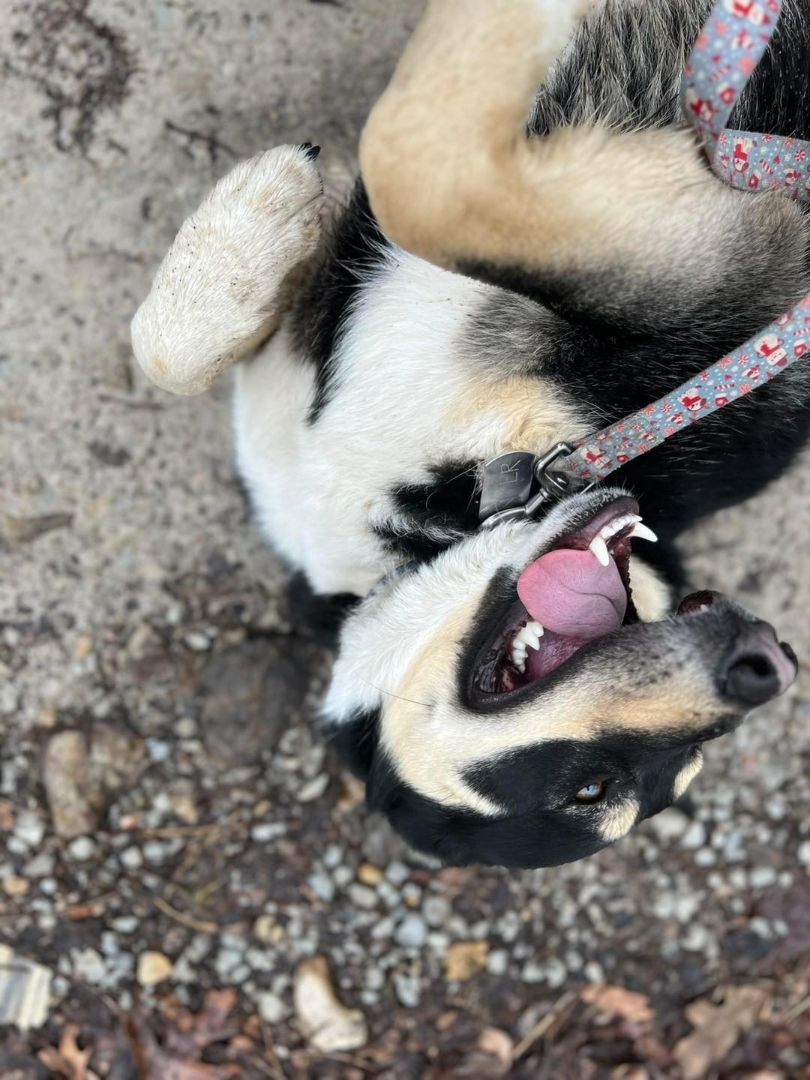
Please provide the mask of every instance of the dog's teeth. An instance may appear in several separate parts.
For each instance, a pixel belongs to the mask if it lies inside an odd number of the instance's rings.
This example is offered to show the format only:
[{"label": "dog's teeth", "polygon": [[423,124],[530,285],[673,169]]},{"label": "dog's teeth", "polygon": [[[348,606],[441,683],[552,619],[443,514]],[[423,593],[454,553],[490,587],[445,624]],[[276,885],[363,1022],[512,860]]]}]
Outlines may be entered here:
[{"label": "dog's teeth", "polygon": [[536,620],[528,623],[520,635],[527,641],[529,647],[535,650],[539,649],[541,637],[544,635],[544,628]]},{"label": "dog's teeth", "polygon": [[633,531],[629,534],[631,538],[643,539],[655,543],[658,541],[657,535],[647,526],[640,522],[639,522],[634,525]]},{"label": "dog's teeth", "polygon": [[513,664],[521,673],[525,673],[527,658],[527,652],[525,646],[513,646],[511,658]]},{"label": "dog's teeth", "polygon": [[528,648],[536,650],[539,648],[540,640],[544,633],[544,629],[541,624],[535,621],[531,621],[517,633],[513,641],[513,648],[523,652],[525,654]]},{"label": "dog's teeth", "polygon": [[603,567],[607,567],[610,562],[610,556],[606,542],[601,534],[595,537],[589,546],[592,553],[597,559]]},{"label": "dog's teeth", "polygon": [[600,535],[606,542],[622,531],[629,525],[639,522],[643,519],[636,515],[624,515],[603,527],[600,531]]}]

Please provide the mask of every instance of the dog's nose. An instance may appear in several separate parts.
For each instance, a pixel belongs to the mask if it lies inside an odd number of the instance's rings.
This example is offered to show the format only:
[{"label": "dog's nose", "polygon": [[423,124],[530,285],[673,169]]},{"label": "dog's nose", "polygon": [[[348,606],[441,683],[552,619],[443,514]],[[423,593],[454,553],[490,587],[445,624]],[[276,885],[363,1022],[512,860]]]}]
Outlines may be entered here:
[{"label": "dog's nose", "polygon": [[725,698],[738,704],[750,707],[760,705],[785,692],[795,679],[798,669],[796,656],[792,648],[785,643],[779,643],[772,627],[765,623],[760,623],[751,629],[744,639],[738,640],[734,647],[721,663],[718,675],[720,691]]}]

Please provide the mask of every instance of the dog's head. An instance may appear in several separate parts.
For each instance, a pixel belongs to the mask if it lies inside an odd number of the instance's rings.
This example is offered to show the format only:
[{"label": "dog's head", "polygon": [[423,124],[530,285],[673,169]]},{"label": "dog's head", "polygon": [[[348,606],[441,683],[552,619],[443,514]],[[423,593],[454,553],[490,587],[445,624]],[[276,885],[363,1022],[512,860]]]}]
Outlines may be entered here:
[{"label": "dog's head", "polygon": [[796,662],[790,647],[780,645],[772,628],[716,593],[694,593],[671,615],[667,589],[631,552],[639,506],[619,491],[602,491],[567,499],[538,524],[502,525],[462,542],[364,602],[347,620],[324,713],[337,744],[368,784],[368,799],[412,845],[449,863],[475,862],[527,867],[559,864],[592,854],[679,798],[702,767],[702,743],[735,728],[749,710],[783,692],[795,678]]}]

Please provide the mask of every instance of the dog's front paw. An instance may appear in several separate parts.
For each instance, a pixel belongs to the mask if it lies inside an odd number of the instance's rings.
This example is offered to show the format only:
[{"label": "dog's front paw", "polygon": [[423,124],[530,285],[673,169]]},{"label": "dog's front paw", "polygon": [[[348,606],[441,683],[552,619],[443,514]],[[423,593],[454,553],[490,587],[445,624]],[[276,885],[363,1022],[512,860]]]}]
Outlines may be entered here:
[{"label": "dog's front paw", "polygon": [[320,215],[323,187],[315,162],[318,149],[306,144],[276,148],[237,166],[219,182],[194,215],[186,220],[157,273],[150,294],[138,310],[131,326],[134,355],[149,378],[164,389],[185,395],[203,391],[225,369],[274,331],[286,310],[321,237]]}]

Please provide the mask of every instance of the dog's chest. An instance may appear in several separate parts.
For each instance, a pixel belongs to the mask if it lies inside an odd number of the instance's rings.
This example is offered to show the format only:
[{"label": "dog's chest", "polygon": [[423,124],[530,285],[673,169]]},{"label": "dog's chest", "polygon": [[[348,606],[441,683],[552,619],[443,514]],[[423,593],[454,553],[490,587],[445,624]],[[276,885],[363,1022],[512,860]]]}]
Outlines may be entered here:
[{"label": "dog's chest", "polygon": [[482,462],[506,449],[539,449],[561,436],[576,434],[578,423],[558,393],[535,376],[522,378],[479,364],[470,352],[465,329],[493,290],[469,279],[447,273],[402,253],[394,253],[360,288],[334,352],[328,400],[313,421],[309,414],[316,390],[316,372],[306,357],[296,355],[289,334],[281,331],[261,353],[236,374],[235,419],[239,467],[253,498],[260,524],[279,553],[306,573],[317,592],[362,594],[403,559],[384,538],[412,527],[431,530],[430,513],[411,523],[397,495],[405,488],[429,485],[437,470],[454,461]]}]

